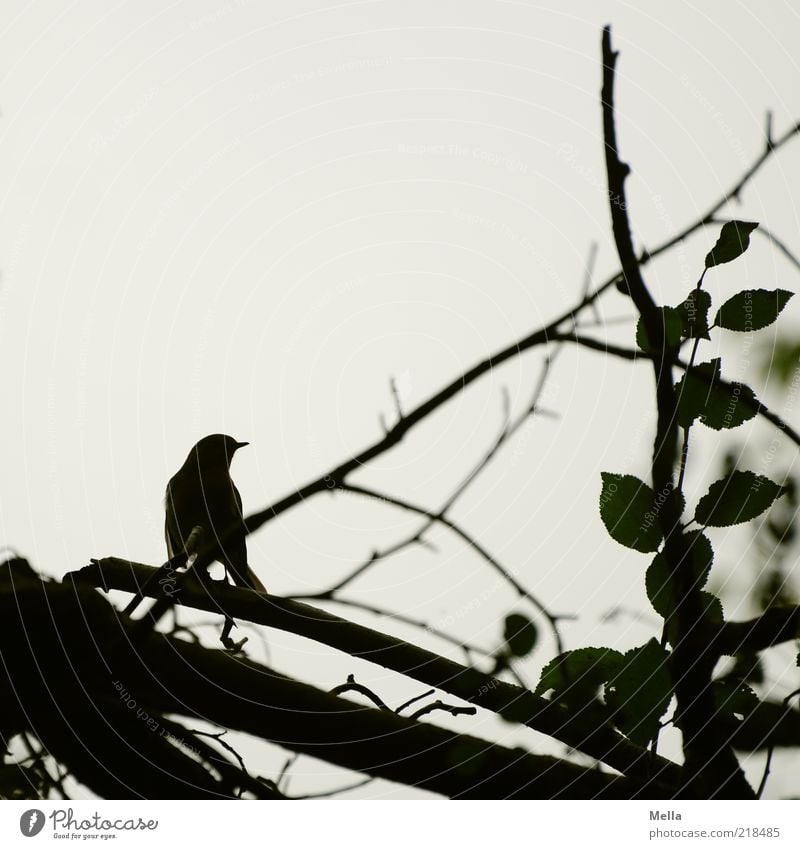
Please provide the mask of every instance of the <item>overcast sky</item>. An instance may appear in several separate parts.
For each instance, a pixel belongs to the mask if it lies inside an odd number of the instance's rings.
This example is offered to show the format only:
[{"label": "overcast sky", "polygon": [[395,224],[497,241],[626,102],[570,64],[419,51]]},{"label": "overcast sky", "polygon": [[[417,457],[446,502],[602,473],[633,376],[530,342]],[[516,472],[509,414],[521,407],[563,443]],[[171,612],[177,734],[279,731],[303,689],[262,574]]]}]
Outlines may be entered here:
[{"label": "overcast sky", "polygon": [[[395,377],[404,406],[413,406],[474,363],[556,316],[579,299],[591,243],[598,242],[596,281],[616,269],[606,196],[599,100],[601,25],[611,22],[618,50],[618,119],[621,152],[634,170],[627,188],[637,244],[654,245],[700,215],[733,184],[764,146],[765,113],[771,109],[776,135],[800,118],[797,53],[800,24],[793,3],[669,3],[575,2],[123,2],[31,3],[6,0],[0,12],[0,366],[5,401],[0,449],[0,539],[55,577],[108,554],[155,564],[164,559],[162,491],[196,439],[219,430],[251,443],[232,466],[247,512],[265,506],[378,438],[394,414],[389,379]],[[569,647],[607,643],[626,650],[656,634],[656,619],[599,621],[613,604],[648,612],[642,583],[647,559],[610,541],[597,514],[601,470],[646,474],[652,427],[651,375],[645,367],[570,348],[560,354],[543,400],[556,417],[535,418],[460,503],[454,515],[554,610],[582,617],[564,629]],[[489,445],[501,423],[503,387],[517,412],[529,399],[544,353],[536,348],[473,385],[356,478],[434,509]],[[378,547],[404,537],[416,522],[394,508],[342,496],[318,497],[250,539],[250,563],[270,590],[279,594],[322,589]],[[351,594],[436,623],[478,643],[494,644],[515,598],[457,538],[435,529],[436,552],[417,548],[376,567]],[[269,632],[270,663],[298,678],[331,687],[355,671],[389,699],[402,702],[421,687],[279,632]],[[795,191],[800,175],[800,141],[775,156],[729,214],[765,223],[800,251]],[[716,302],[745,285],[794,289],[799,279],[789,264],[756,238],[746,258],[706,278]],[[677,303],[694,284],[717,231],[706,231],[648,270],[647,280],[659,301]],[[752,579],[746,533],[715,534],[729,615]],[[718,469],[717,436],[705,434],[689,468],[689,492],[699,495]],[[535,748],[541,738],[479,717],[452,727]],[[331,786],[333,770],[307,759],[296,788]],[[747,357],[736,340],[722,343],[728,374],[740,378]],[[603,318],[631,317],[631,306],[614,290],[599,303]],[[270,775],[284,756],[264,745],[252,751],[250,764]],[[523,669],[532,682],[554,649],[546,641]],[[378,626],[445,652],[446,646],[382,621]],[[632,323],[611,326],[608,338],[631,345]],[[405,795],[405,791],[377,782],[366,796]],[[790,303],[782,327],[798,327],[798,303]],[[755,425],[740,438],[757,440],[769,431]]]}]

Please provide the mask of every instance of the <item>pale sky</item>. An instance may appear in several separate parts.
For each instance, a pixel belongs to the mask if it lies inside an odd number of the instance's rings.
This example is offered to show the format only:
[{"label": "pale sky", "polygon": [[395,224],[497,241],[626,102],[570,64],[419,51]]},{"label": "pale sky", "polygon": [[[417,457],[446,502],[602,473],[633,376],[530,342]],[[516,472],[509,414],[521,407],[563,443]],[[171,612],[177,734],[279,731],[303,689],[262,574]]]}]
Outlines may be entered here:
[{"label": "pale sky", "polygon": [[[634,169],[627,188],[637,244],[655,245],[694,219],[727,190],[763,148],[766,110],[778,135],[800,118],[797,53],[800,24],[795,4],[685,3],[557,2],[239,2],[31,3],[6,0],[0,12],[0,365],[6,402],[0,456],[0,538],[48,575],[59,575],[110,554],[155,564],[163,560],[163,488],[198,438],[220,430],[251,443],[232,465],[248,513],[265,506],[375,440],[394,412],[389,379],[396,378],[405,405],[414,406],[470,366],[558,315],[579,299],[590,243],[598,242],[597,281],[617,268],[606,196],[599,97],[601,27],[611,22],[618,60],[618,128],[622,155]],[[555,611],[580,615],[563,630],[568,645],[638,646],[658,631],[643,592],[647,557],[619,547],[604,531],[597,510],[601,470],[646,475],[651,438],[651,371],[580,349],[561,353],[544,397],[557,418],[536,418],[461,501],[453,515]],[[471,387],[355,478],[434,509],[491,443],[501,422],[503,387],[518,411],[532,392],[544,352],[536,348]],[[250,563],[270,590],[279,594],[323,589],[379,547],[404,537],[418,522],[393,508],[343,496],[317,497],[250,538]],[[526,609],[456,537],[435,528],[436,552],[418,547],[378,566],[351,590],[353,596],[434,622],[480,644],[497,644],[506,612]],[[321,688],[335,686],[353,672],[389,700],[401,702],[426,688],[314,644],[271,630],[253,655]],[[800,174],[800,138],[775,156],[727,214],[765,223],[800,252],[794,193]],[[744,286],[796,288],[798,272],[756,237],[743,260],[707,276],[716,303]],[[694,284],[717,231],[698,234],[645,274],[657,300],[677,304]],[[750,533],[716,531],[720,588],[730,616],[753,578]],[[539,736],[478,716],[434,721],[535,751],[551,751]],[[689,469],[688,491],[699,496],[719,470],[720,437],[706,431]],[[328,788],[342,777],[332,766],[301,758],[294,792]],[[739,339],[722,345],[727,373],[760,387]],[[250,770],[273,776],[286,755],[270,746],[245,744]],[[345,610],[343,614],[443,652],[447,646],[394,624]],[[632,317],[632,306],[613,290],[598,305],[604,318]],[[519,669],[533,683],[554,649],[547,639]],[[757,451],[770,430],[756,424],[734,435]],[[412,793],[378,781],[356,795],[376,798]],[[603,623],[599,617],[616,604],[645,614]],[[633,346],[631,321],[612,326],[609,338]],[[799,300],[783,314],[781,328],[798,328]],[[792,770],[778,758],[772,788]]]}]

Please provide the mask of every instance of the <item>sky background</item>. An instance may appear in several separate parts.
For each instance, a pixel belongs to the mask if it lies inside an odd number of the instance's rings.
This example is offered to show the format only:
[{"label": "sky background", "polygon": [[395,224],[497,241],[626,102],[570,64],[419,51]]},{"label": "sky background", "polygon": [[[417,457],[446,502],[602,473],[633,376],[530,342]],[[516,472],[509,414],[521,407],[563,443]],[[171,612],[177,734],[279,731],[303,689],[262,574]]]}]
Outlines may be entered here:
[{"label": "sky background", "polygon": [[[220,430],[250,442],[232,465],[248,513],[265,506],[374,441],[394,414],[390,377],[410,408],[481,359],[552,319],[579,300],[591,243],[597,242],[596,282],[617,269],[606,195],[599,96],[601,27],[611,22],[618,58],[618,141],[634,172],[627,189],[637,245],[655,245],[695,219],[729,189],[763,147],[766,110],[778,135],[800,118],[797,53],[800,20],[792,3],[670,3],[560,2],[247,2],[28,3],[6,0],[0,12],[0,364],[5,402],[0,450],[0,539],[55,577],[104,555],[163,562],[163,490],[195,441]],[[644,367],[571,347],[560,353],[542,402],[556,417],[535,417],[459,503],[453,515],[553,610],[580,616],[563,628],[567,646],[609,645],[626,650],[659,633],[644,596],[645,557],[616,545],[602,528],[597,509],[601,470],[646,475],[653,426],[651,373]],[[529,401],[545,352],[536,348],[479,380],[354,478],[435,509],[484,452],[501,426],[504,389],[516,413]],[[402,539],[419,522],[389,506],[341,495],[316,497],[250,538],[250,563],[272,593],[322,590],[380,546]],[[415,548],[372,569],[350,595],[438,624],[474,643],[497,644],[506,612],[526,609],[471,550],[444,529],[429,533],[438,550]],[[352,672],[391,702],[402,702],[423,687],[291,635],[270,630],[253,655],[300,679],[331,688]],[[800,252],[795,191],[800,175],[800,139],[773,158],[728,214],[762,222]],[[798,272],[755,235],[747,256],[705,278],[716,304],[744,286],[795,289]],[[713,532],[718,565],[713,577],[730,617],[753,615],[743,600],[753,579],[751,532]],[[658,301],[677,304],[694,284],[718,232],[712,227],[647,268],[646,279]],[[742,339],[727,338],[700,349],[706,359],[720,346],[727,375],[745,380],[797,425],[800,414],[764,388]],[[436,722],[537,751],[557,751],[539,736],[480,715]],[[720,437],[708,432],[693,437],[687,492],[699,497],[720,470]],[[601,299],[599,337],[633,345],[632,307],[613,290]],[[303,758],[294,769],[296,792],[332,787],[342,775],[324,763]],[[250,770],[274,776],[286,754],[266,744],[246,744]],[[797,686],[789,650],[772,671],[775,698]],[[533,683],[554,649],[545,637],[519,670]],[[771,432],[757,423],[735,434],[758,457]],[[379,627],[446,653],[445,643],[381,620]],[[354,795],[376,798],[411,796],[411,791],[378,781]],[[793,766],[779,757],[769,791],[776,795]],[[800,301],[790,303],[780,321],[784,332],[798,328]],[[795,460],[790,449],[774,461],[782,470]],[[642,615],[602,616],[617,605]]]}]

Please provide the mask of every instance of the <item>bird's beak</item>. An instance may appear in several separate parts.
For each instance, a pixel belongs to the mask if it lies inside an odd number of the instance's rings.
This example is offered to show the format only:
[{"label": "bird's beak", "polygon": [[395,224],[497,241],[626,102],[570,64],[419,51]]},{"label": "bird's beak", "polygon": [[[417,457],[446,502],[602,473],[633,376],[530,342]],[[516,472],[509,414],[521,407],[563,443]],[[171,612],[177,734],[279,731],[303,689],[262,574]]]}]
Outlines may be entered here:
[{"label": "bird's beak", "polygon": [[237,450],[250,444],[249,442],[237,442],[236,445],[236,450]]}]

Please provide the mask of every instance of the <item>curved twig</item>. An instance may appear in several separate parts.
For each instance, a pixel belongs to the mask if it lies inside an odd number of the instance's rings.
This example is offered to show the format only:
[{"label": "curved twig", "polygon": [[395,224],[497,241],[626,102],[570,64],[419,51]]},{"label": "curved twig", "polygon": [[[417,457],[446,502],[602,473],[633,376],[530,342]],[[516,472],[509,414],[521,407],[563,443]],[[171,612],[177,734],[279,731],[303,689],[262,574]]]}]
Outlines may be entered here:
[{"label": "curved twig", "polygon": [[433,513],[425,508],[402,499],[371,488],[345,482],[339,487],[340,491],[348,492],[382,500],[401,509],[427,517],[430,521],[439,523],[448,528],[472,548],[523,598],[533,605],[547,621],[552,632],[559,653],[563,652],[562,640],[557,626],[558,620],[564,618],[551,613],[542,602],[528,590],[480,543],[459,525],[441,513]]}]

